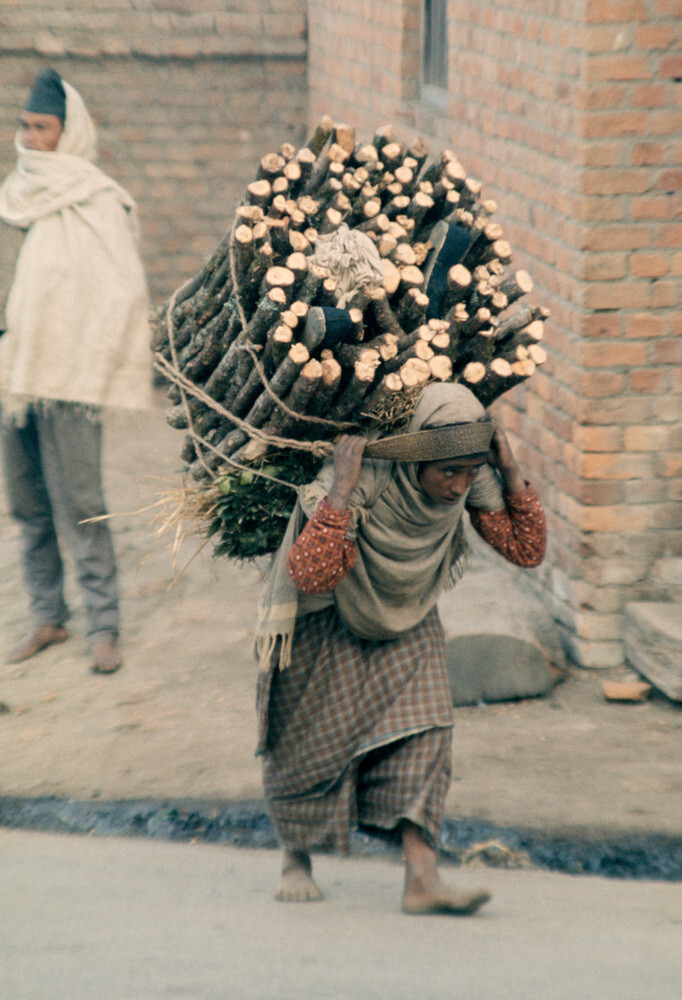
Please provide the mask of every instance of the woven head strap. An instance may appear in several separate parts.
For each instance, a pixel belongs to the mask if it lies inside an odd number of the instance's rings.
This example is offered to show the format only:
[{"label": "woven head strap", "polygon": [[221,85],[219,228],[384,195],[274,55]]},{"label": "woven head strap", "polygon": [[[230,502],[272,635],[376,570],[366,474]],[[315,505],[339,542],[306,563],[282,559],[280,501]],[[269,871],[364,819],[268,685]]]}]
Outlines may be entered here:
[{"label": "woven head strap", "polygon": [[414,462],[435,461],[488,453],[493,433],[493,425],[490,419],[480,421],[439,426],[410,433],[388,437],[369,443],[363,454],[369,458],[384,459],[405,462]]}]

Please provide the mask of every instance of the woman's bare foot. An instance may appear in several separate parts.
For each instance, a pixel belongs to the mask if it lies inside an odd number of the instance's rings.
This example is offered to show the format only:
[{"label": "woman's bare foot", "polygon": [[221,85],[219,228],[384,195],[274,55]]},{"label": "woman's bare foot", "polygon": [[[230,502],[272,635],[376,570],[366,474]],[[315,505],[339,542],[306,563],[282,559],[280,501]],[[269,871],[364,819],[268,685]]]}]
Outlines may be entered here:
[{"label": "woman's bare foot", "polygon": [[434,881],[427,885],[417,880],[411,880],[410,884],[405,886],[401,907],[403,912],[411,914],[436,914],[469,915],[474,913],[490,899],[490,894],[485,888],[467,892],[459,890],[443,881],[437,875]]},{"label": "woman's bare foot", "polygon": [[301,902],[318,901],[324,898],[322,893],[312,877],[312,865],[309,853],[305,851],[290,851],[286,850],[284,854],[281,879],[274,896],[275,900],[289,902]]},{"label": "woman's bare foot", "polygon": [[402,907],[403,912],[413,914],[441,914],[464,915],[473,914],[491,898],[488,890],[480,889],[469,892],[458,890],[441,879],[436,866],[436,852],[430,845],[421,829],[413,823],[405,821],[402,828],[403,847],[406,867]]}]

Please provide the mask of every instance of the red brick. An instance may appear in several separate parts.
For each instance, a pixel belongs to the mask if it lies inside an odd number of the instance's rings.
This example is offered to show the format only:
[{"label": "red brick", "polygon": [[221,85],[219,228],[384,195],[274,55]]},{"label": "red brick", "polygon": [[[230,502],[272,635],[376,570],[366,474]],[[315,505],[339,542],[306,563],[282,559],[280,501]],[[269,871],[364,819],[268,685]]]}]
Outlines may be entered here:
[{"label": "red brick", "polygon": [[674,54],[661,59],[659,66],[659,73],[663,76],[669,76],[678,79],[682,78],[682,55],[678,54]]},{"label": "red brick", "polygon": [[651,246],[653,239],[653,231],[646,225],[613,225],[611,226],[596,226],[586,231],[582,246],[584,250],[600,251],[607,250],[638,250],[644,247]]},{"label": "red brick", "polygon": [[671,204],[667,195],[652,195],[650,196],[637,197],[632,199],[630,211],[633,219],[669,219],[671,216]]},{"label": "red brick", "polygon": [[624,318],[623,322],[627,337],[638,338],[646,337],[655,338],[660,337],[665,333],[666,325],[666,321],[664,317],[648,313],[642,313],[634,314]]},{"label": "red brick", "polygon": [[661,230],[659,240],[659,246],[667,246],[676,249],[682,248],[682,223],[665,226]]},{"label": "red brick", "polygon": [[585,24],[595,24],[613,22],[623,23],[643,21],[647,20],[648,13],[646,0],[586,0],[584,11]]},{"label": "red brick", "polygon": [[651,289],[651,304],[652,308],[657,309],[672,308],[678,305],[680,297],[680,284],[676,281],[659,281],[652,282]]},{"label": "red brick", "polygon": [[645,364],[648,359],[648,348],[646,343],[593,341],[582,344],[580,352],[582,364],[586,367],[602,367],[637,366]]},{"label": "red brick", "polygon": [[630,372],[628,377],[631,388],[636,392],[649,393],[662,393],[669,387],[669,380],[667,372],[664,369],[656,368],[636,371]]},{"label": "red brick", "polygon": [[645,452],[654,451],[669,451],[679,443],[679,430],[666,426],[634,426],[626,429],[624,436],[625,448],[629,451]]},{"label": "red brick", "polygon": [[648,306],[651,300],[650,290],[647,284],[636,282],[617,281],[619,282],[595,282],[585,287],[583,300],[586,308],[593,309],[641,308]]},{"label": "red brick", "polygon": [[621,454],[587,453],[580,456],[577,463],[577,474],[587,479],[625,480],[652,477],[652,468],[650,458],[643,454]]},{"label": "red brick", "polygon": [[632,150],[630,158],[633,166],[657,165],[661,165],[665,163],[669,152],[669,145],[658,142],[651,142],[647,141],[636,144]]},{"label": "red brick", "polygon": [[603,312],[592,314],[587,314],[581,317],[581,331],[583,336],[593,338],[612,338],[620,335],[621,329],[621,314],[617,310],[611,313]]},{"label": "red brick", "polygon": [[674,340],[656,340],[651,346],[651,359],[655,364],[664,365],[682,365],[682,340],[677,338]]},{"label": "red brick", "polygon": [[572,437],[572,442],[579,451],[588,452],[606,452],[621,451],[623,444],[623,429],[619,426],[595,426],[589,427],[578,425],[574,425]]},{"label": "red brick", "polygon": [[633,276],[640,277],[658,278],[668,273],[670,269],[670,258],[666,255],[659,253],[636,253],[629,256],[629,266]]},{"label": "red brick", "polygon": [[643,169],[632,169],[626,170],[608,169],[600,170],[586,170],[583,175],[582,182],[582,188],[586,194],[622,194],[643,193],[652,187],[651,171]]},{"label": "red brick", "polygon": [[586,222],[621,222],[625,217],[627,206],[623,199],[593,195],[582,197],[578,202],[577,217]]},{"label": "red brick", "polygon": [[582,261],[581,276],[585,281],[602,281],[619,279],[625,277],[627,272],[627,257],[625,253],[617,254],[585,255]]},{"label": "red brick", "polygon": [[672,170],[668,170],[661,172],[656,187],[661,190],[673,192],[682,190],[682,167]]},{"label": "red brick", "polygon": [[[585,138],[613,137],[646,134],[647,128],[647,114],[643,111],[631,111],[611,112],[590,112],[584,114],[582,132]],[[660,131],[674,132],[673,115],[665,111],[665,118],[658,123]]]},{"label": "red brick", "polygon": [[665,50],[674,43],[675,37],[675,31],[673,25],[663,24],[654,24],[650,23],[635,26],[634,35],[634,43],[636,48],[643,49],[656,49]]},{"label": "red brick", "polygon": [[610,53],[591,56],[587,58],[586,77],[587,81],[610,80],[628,80],[649,79],[652,75],[648,56],[628,54],[614,54]]}]

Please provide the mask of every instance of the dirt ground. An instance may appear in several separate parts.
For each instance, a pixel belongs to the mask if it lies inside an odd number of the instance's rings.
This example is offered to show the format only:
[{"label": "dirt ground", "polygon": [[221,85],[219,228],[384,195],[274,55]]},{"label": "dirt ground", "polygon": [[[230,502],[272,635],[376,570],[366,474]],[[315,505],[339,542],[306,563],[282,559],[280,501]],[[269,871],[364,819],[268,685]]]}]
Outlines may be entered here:
[{"label": "dirt ground", "polygon": [[[230,802],[261,797],[259,764],[254,757],[255,727],[253,704],[256,671],[250,654],[259,576],[256,568],[213,559],[206,549],[175,579],[170,536],[157,536],[151,513],[135,513],[180,483],[180,435],[165,424],[163,394],[158,391],[155,411],[146,414],[112,413],[106,420],[105,477],[119,563],[122,593],[124,669],[110,677],[91,675],[79,594],[68,576],[73,609],[69,640],[25,663],[0,668],[0,795],[114,799],[186,797]],[[488,820],[503,825],[551,830],[678,834],[682,824],[682,778],[679,753],[682,718],[680,706],[658,695],[641,704],[607,703],[601,693],[601,680],[619,674],[572,669],[565,681],[544,698],[456,709],[453,751],[454,778],[447,802],[448,815]],[[26,599],[21,582],[19,537],[0,487],[0,652],[17,642],[29,627]],[[188,541],[179,555],[179,566],[189,560],[197,546]]]}]

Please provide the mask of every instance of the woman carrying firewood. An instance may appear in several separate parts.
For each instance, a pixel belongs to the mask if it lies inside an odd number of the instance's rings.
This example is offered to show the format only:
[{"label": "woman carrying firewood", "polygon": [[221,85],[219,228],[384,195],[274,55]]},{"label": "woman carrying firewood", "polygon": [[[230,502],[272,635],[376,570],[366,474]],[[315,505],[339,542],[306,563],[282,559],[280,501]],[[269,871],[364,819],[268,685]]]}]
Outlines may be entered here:
[{"label": "woman carrying firewood", "polygon": [[538,566],[545,552],[545,517],[535,491],[522,477],[503,431],[487,418],[485,409],[465,386],[434,382],[421,393],[407,434],[370,445],[367,459],[365,438],[345,436],[338,441],[331,464],[301,494],[266,582],[257,629],[257,648],[261,665],[257,699],[266,799],[284,851],[282,878],[274,898],[288,902],[323,898],[312,876],[311,849],[348,851],[350,826],[402,839],[406,869],[402,908],[407,913],[473,913],[489,899],[487,891],[462,892],[442,881],[436,867],[437,840],[450,777],[452,705],[446,666],[444,634],[435,604],[441,592],[461,575],[466,552],[462,518],[466,507],[476,531],[509,561],[524,567]]}]

